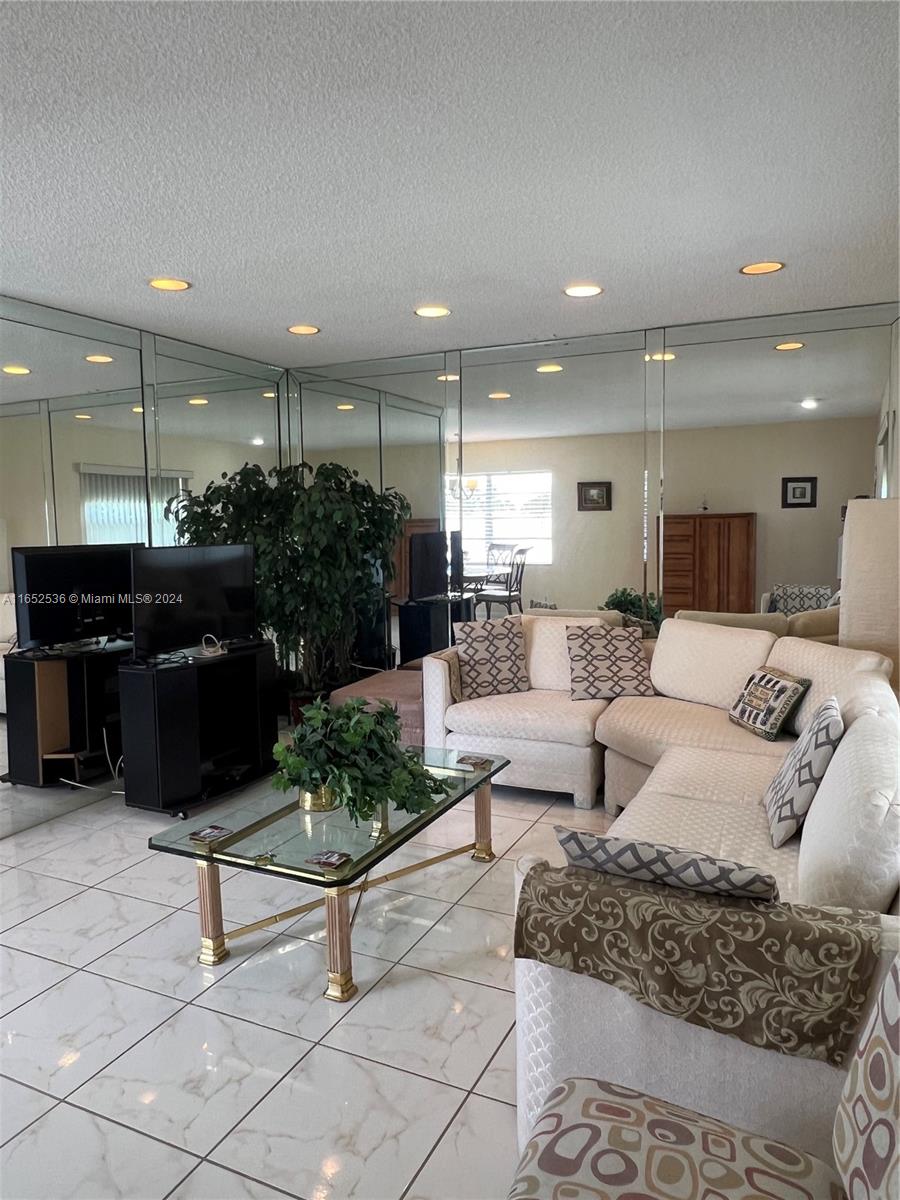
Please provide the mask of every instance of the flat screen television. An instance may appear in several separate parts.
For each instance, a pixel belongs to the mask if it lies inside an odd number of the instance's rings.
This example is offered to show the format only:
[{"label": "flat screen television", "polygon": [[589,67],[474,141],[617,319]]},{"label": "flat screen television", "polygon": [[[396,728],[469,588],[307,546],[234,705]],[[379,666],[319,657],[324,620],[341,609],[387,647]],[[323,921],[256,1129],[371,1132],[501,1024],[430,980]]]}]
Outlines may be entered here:
[{"label": "flat screen television", "polygon": [[51,647],[96,637],[105,637],[131,633],[132,628],[131,589],[131,554],[136,544],[17,547],[11,549],[13,584],[16,601],[17,640],[21,648]]},{"label": "flat screen television", "polygon": [[448,568],[447,535],[442,531],[411,534],[409,541],[409,599],[414,600],[447,595],[448,589]]},{"label": "flat screen television", "polygon": [[255,555],[252,545],[138,548],[132,554],[132,570],[134,649],[137,656],[152,656],[199,645],[205,635],[211,635],[221,642],[251,638],[257,634],[255,595]]}]

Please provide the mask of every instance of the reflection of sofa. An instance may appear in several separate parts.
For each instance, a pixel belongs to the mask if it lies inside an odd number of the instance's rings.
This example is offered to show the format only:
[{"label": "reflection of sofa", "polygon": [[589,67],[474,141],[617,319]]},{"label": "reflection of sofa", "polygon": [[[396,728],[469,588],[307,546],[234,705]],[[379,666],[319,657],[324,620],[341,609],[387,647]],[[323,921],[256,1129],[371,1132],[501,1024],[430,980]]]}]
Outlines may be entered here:
[{"label": "reflection of sofa", "polygon": [[3,658],[12,648],[15,642],[16,632],[15,608],[13,594],[0,594],[0,713],[6,713],[5,663]]},{"label": "reflection of sofa", "polygon": [[675,618],[733,627],[766,630],[780,637],[786,636],[810,639],[837,645],[840,608],[836,606],[831,608],[815,609],[787,616],[783,613],[763,611],[756,613],[728,613],[682,610],[675,613]]}]

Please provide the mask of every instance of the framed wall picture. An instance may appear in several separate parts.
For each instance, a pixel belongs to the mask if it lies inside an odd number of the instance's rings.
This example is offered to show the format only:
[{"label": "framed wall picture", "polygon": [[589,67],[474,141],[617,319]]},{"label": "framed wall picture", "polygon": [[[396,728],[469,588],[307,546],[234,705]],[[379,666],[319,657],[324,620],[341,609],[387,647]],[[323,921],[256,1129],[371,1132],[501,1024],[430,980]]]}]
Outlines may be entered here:
[{"label": "framed wall picture", "polygon": [[782,477],[782,508],[815,508],[817,504],[817,477]]},{"label": "framed wall picture", "polygon": [[608,481],[604,482],[581,482],[577,483],[578,495],[578,511],[612,511],[612,484]]}]

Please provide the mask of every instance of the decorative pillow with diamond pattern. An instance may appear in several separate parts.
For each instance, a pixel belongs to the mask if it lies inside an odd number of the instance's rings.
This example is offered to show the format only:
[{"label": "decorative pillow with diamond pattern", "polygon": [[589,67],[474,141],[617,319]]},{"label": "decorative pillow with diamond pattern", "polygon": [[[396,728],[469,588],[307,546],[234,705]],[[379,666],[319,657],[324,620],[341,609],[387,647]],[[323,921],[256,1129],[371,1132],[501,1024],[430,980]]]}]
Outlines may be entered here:
[{"label": "decorative pillow with diamond pattern", "polygon": [[649,665],[642,646],[641,629],[634,627],[612,627],[602,622],[591,625],[569,625],[566,630],[572,700],[611,699],[624,696],[654,696],[655,692],[650,678]]},{"label": "decorative pillow with diamond pattern", "polygon": [[794,676],[782,671],[762,667],[752,673],[740,695],[729,712],[730,721],[767,740],[775,740],[785,722],[800,702],[811,685],[811,680]]},{"label": "decorative pillow with diamond pattern", "polygon": [[463,700],[530,690],[527,674],[524,637],[520,615],[515,615],[493,620],[462,622],[453,625],[460,675],[460,683]]},{"label": "decorative pillow with diamond pattern", "polygon": [[836,698],[832,697],[823,702],[815,712],[808,726],[791,748],[781,767],[769,785],[763,799],[769,822],[773,847],[780,847],[800,828],[844,732],[844,724]]},{"label": "decorative pillow with diamond pattern", "polygon": [[771,597],[771,611],[776,611],[788,616],[826,607],[833,593],[830,586],[777,584],[772,586]]},{"label": "decorative pillow with diamond pattern", "polygon": [[702,853],[671,846],[571,830],[554,826],[558,841],[570,865],[679,889],[726,896],[776,902],[779,898],[778,887],[775,877],[758,869],[729,860],[715,858]]}]

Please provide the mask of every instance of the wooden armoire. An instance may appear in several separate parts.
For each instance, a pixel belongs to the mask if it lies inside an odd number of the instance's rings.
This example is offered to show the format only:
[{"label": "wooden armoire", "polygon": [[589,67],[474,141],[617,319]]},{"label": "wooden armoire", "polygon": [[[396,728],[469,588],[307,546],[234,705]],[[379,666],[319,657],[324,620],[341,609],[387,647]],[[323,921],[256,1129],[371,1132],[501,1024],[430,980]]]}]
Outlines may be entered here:
[{"label": "wooden armoire", "polygon": [[663,515],[663,608],[666,616],[671,616],[680,609],[723,612],[755,612],[758,606],[756,591],[756,513],[704,513]]}]

